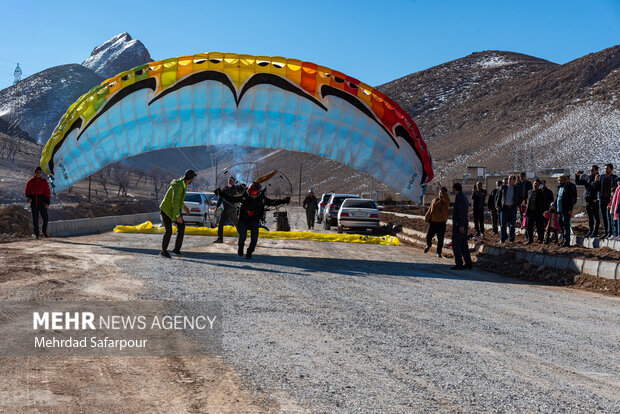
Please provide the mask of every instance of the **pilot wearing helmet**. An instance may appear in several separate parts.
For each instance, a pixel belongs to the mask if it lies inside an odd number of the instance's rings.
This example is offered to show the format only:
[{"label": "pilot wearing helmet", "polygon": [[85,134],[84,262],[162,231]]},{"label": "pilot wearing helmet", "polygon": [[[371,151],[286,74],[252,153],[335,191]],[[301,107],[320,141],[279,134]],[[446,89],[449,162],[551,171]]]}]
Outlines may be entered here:
[{"label": "pilot wearing helmet", "polygon": [[238,247],[238,255],[243,257],[244,251],[244,246],[248,229],[251,232],[250,241],[246,254],[247,259],[251,259],[258,240],[259,224],[262,217],[263,217],[266,206],[276,206],[290,203],[290,197],[274,200],[267,198],[261,188],[259,182],[253,182],[241,196],[231,196],[219,188],[214,191],[214,193],[230,203],[240,203],[240,211],[237,229],[239,234]]}]

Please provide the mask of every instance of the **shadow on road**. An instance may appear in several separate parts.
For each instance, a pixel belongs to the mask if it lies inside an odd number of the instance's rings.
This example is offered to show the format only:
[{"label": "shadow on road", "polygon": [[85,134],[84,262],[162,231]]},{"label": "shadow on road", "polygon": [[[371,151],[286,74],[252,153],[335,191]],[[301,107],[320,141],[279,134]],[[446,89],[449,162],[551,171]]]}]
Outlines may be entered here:
[{"label": "shadow on road", "polygon": [[[303,275],[309,273],[336,273],[344,276],[357,277],[377,276],[394,277],[433,278],[467,280],[497,283],[522,284],[532,284],[519,280],[514,280],[475,269],[463,271],[450,270],[451,264],[439,263],[424,263],[343,258],[335,258],[295,256],[281,256],[257,254],[250,260],[239,256],[235,253],[211,252],[184,252],[184,256],[171,259],[159,258],[159,248],[138,248],[103,244],[99,247],[129,254],[139,254],[152,256],[156,260],[167,262],[175,260],[200,264],[209,264],[233,269],[250,270],[272,273]],[[291,272],[291,269],[297,269],[303,273]],[[276,268],[265,266],[277,266]]]}]

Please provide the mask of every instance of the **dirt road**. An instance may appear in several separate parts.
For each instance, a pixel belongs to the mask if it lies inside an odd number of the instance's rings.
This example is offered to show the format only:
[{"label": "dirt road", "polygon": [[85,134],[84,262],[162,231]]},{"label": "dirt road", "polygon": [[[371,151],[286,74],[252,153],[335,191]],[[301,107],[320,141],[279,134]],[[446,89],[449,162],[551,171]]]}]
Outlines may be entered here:
[{"label": "dirt road", "polygon": [[1,358],[0,412],[419,412],[423,411],[456,412],[504,411],[511,412],[617,412],[620,408],[620,357],[616,347],[620,340],[620,300],[594,294],[528,284],[479,271],[456,272],[449,270],[451,263],[406,246],[399,247],[296,241],[261,240],[253,260],[237,256],[234,238],[221,245],[212,244],[213,237],[188,237],[184,246],[186,257],[169,260],[157,257],[161,235],[109,234],[76,238],[9,243],[0,246],[0,299],[70,300],[81,299],[125,300],[136,299],[220,300],[224,308],[223,357],[161,358],[154,357],[96,358]]}]

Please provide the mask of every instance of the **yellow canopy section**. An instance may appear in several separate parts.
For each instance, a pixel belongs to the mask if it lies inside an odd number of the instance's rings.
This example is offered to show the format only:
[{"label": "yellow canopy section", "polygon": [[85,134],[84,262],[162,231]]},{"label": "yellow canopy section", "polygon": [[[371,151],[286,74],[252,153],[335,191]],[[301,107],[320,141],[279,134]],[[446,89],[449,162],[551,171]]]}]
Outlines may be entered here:
[{"label": "yellow canopy section", "polygon": [[[371,236],[348,234],[331,234],[307,232],[289,232],[267,231],[261,228],[259,231],[259,238],[271,239],[294,240],[303,240],[327,242],[334,242],[357,243],[386,245],[399,246],[399,238],[392,236]],[[150,221],[134,226],[126,226],[118,225],[113,231],[117,233],[163,234],[165,230],[163,227],[154,227]],[[211,236],[217,236],[217,229],[213,229],[204,227],[186,227],[185,234],[188,235]],[[231,226],[224,226],[224,235],[230,237],[238,237],[238,233],[235,227]],[[173,232],[176,233],[176,227],[173,226]]]}]

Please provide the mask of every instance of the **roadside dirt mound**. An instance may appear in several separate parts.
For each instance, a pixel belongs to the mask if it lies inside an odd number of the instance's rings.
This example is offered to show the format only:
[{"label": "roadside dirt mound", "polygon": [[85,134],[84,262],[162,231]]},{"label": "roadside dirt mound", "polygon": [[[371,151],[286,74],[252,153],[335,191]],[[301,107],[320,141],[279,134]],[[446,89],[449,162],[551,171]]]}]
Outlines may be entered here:
[{"label": "roadside dirt mound", "polygon": [[[615,261],[620,260],[620,252],[609,248],[590,249],[577,246],[568,248],[555,245],[536,244],[526,245],[523,235],[518,235],[515,244],[500,244],[498,236],[486,231],[484,241],[488,244],[504,247],[508,249],[507,253],[500,256],[492,256],[472,251],[472,257],[476,262],[476,266],[481,269],[506,276],[557,286],[567,286],[573,288],[587,290],[614,296],[620,296],[620,280],[611,280],[600,278],[585,274],[579,274],[566,270],[555,269],[544,266],[538,266],[515,257],[517,251],[526,251],[558,256],[600,260]],[[423,232],[427,231],[428,224],[420,219],[413,219],[382,213],[382,221],[388,222],[385,228],[397,232],[403,227]],[[450,238],[452,226],[447,224],[446,237]],[[444,257],[451,257],[448,253],[451,249],[444,249]]]},{"label": "roadside dirt mound", "polygon": [[11,205],[0,207],[0,239],[19,237],[22,236],[28,236],[33,234],[32,221],[32,217],[30,211],[19,205]]},{"label": "roadside dirt mound", "polygon": [[[528,245],[523,234],[517,234],[514,244],[500,243],[499,236],[494,234],[489,230],[487,230],[483,239],[483,243],[498,247],[504,247],[516,251],[523,251],[584,259],[593,259],[611,261],[616,261],[620,260],[620,251],[614,250],[606,247],[592,249],[578,246],[564,247],[552,243],[548,244],[540,244],[536,243]],[[395,224],[400,223],[403,227],[423,232],[427,232],[428,224],[421,219],[414,219],[392,215],[388,213],[382,212],[381,216],[383,221]],[[446,237],[451,238],[452,226],[448,223],[446,229]],[[474,233],[473,229],[469,229],[469,234]]]}]

